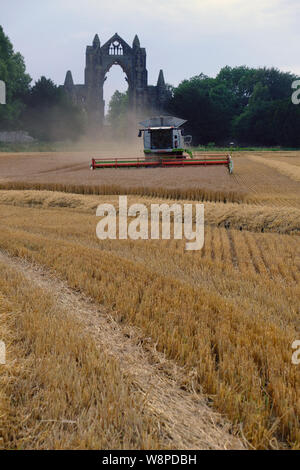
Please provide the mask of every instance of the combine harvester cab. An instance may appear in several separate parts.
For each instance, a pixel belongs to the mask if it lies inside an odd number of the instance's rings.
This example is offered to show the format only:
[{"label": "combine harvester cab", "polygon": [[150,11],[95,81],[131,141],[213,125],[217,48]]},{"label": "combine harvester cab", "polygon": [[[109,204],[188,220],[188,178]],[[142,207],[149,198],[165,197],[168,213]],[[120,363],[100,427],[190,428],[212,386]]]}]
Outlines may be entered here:
[{"label": "combine harvester cab", "polygon": [[126,160],[120,159],[108,160],[92,159],[91,169],[116,168],[136,168],[159,167],[207,166],[212,165],[222,165],[228,167],[229,173],[233,173],[233,162],[231,156],[228,154],[217,153],[213,154],[205,153],[194,155],[190,149],[185,148],[183,130],[179,128],[187,121],[173,116],[160,116],[154,117],[147,120],[140,122],[139,137],[143,134],[144,142],[144,159],[130,159]]},{"label": "combine harvester cab", "polygon": [[[139,123],[143,126],[139,131],[139,138],[144,134],[144,153],[146,159],[153,159],[153,157],[160,159],[167,157],[186,158],[183,153],[187,151],[184,147],[184,142],[183,131],[179,128],[187,121],[182,119],[171,116],[161,116],[148,119]],[[190,151],[187,152],[192,156]]]}]

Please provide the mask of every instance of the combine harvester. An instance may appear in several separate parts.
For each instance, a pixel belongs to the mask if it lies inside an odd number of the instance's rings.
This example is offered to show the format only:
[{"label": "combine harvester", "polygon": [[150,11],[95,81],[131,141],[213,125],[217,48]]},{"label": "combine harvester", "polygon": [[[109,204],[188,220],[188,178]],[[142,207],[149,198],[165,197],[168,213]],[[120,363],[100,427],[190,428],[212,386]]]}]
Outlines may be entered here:
[{"label": "combine harvester", "polygon": [[233,173],[233,162],[230,154],[214,153],[206,153],[198,154],[195,157],[190,149],[184,148],[184,140],[183,131],[179,128],[187,121],[171,116],[158,116],[139,123],[142,127],[139,131],[139,138],[143,133],[144,141],[144,153],[145,157],[142,159],[118,159],[110,160],[92,159],[91,169],[118,168],[138,168],[161,167],[207,166],[212,165],[222,165],[228,167],[229,173]]}]

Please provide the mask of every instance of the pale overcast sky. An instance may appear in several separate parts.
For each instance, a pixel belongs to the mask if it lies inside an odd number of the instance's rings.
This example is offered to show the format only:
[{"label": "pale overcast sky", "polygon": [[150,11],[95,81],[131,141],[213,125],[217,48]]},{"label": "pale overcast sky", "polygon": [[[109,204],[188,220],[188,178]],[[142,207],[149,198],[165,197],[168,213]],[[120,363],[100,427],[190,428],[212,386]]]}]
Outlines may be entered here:
[{"label": "pale overcast sky", "polygon": [[[276,67],[300,75],[300,0],[104,0],[0,0],[0,23],[11,40],[15,49],[24,56],[28,72],[35,81],[42,75],[51,78],[56,84],[62,84],[67,70],[71,69],[75,83],[84,83],[85,46],[91,44],[95,33],[98,33],[102,45],[116,32],[131,45],[135,34],[139,36],[141,46],[146,48],[149,84],[156,84],[159,71],[163,67],[166,82],[176,85],[185,78],[189,78],[202,72],[210,76],[215,76],[224,65],[236,66],[240,65]],[[127,88],[123,73],[119,66],[113,66],[109,74],[105,86],[106,101],[116,89],[123,91]]]}]

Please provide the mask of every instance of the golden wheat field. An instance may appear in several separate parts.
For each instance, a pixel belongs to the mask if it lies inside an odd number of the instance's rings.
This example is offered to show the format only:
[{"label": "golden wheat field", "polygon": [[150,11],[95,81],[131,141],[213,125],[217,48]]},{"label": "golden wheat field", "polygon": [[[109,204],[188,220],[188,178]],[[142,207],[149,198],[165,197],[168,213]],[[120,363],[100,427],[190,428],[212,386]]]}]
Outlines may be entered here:
[{"label": "golden wheat field", "polygon": [[[83,173],[73,167],[60,173],[55,156],[47,156],[47,173],[42,173],[42,155],[28,155],[12,156],[18,177],[10,177],[9,157],[1,154],[0,201],[0,338],[6,345],[6,365],[0,365],[0,449],[21,449],[300,449],[300,366],[292,363],[292,343],[300,338],[300,152],[251,152],[234,154],[235,173],[231,176],[223,169],[167,170],[147,170],[94,171],[86,182]],[[128,204],[142,203],[149,207],[151,203],[205,203],[205,240],[203,250],[186,252],[184,240],[99,240],[96,236],[96,209],[99,204],[110,203],[117,207],[119,194],[128,196]],[[27,157],[39,165],[34,178],[22,170]]]}]

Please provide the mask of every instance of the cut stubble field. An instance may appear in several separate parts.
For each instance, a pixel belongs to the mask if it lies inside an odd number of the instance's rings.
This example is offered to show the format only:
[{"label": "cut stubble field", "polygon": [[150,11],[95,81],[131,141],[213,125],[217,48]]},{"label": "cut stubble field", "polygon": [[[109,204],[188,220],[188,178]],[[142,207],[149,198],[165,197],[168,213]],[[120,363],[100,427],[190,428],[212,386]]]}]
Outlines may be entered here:
[{"label": "cut stubble field", "polygon": [[[276,153],[234,154],[235,173],[232,177],[222,168],[209,168],[162,170],[110,170],[90,172],[82,167],[85,156],[33,155],[0,155],[0,249],[2,253],[0,284],[1,315],[0,338],[7,342],[8,367],[0,366],[1,393],[0,398],[0,446],[8,448],[300,448],[299,420],[300,406],[300,367],[292,364],[292,342],[300,337],[299,305],[300,251],[299,246],[300,212],[299,171],[300,153]],[[118,204],[118,194],[129,194],[129,203],[178,203],[205,202],[205,245],[200,252],[187,253],[184,249],[185,242],[178,240],[98,240],[96,236],[96,207],[103,202]],[[71,304],[68,300],[71,295],[78,296]],[[96,312],[100,309],[102,321],[98,321]],[[148,380],[142,373],[148,370]],[[172,405],[167,412],[168,399]]]}]

